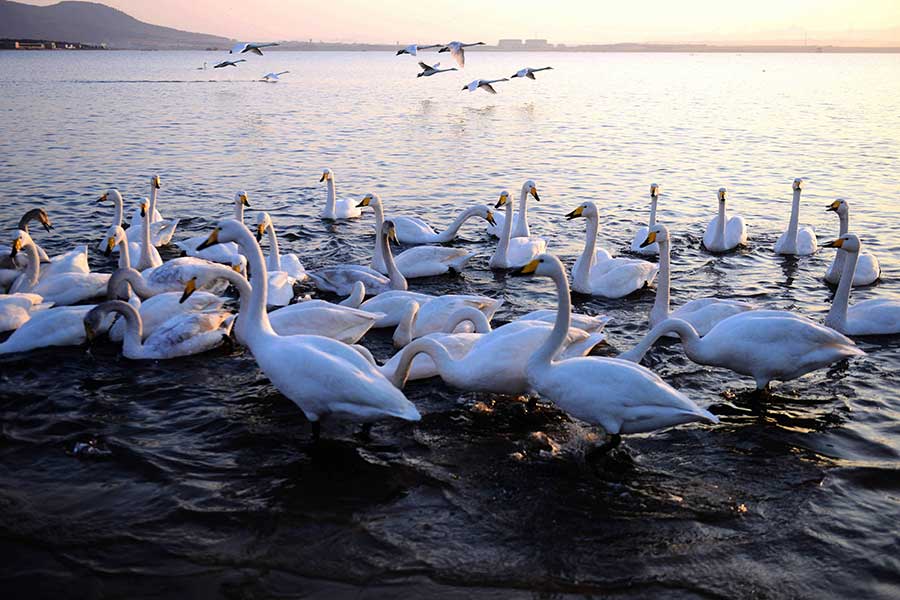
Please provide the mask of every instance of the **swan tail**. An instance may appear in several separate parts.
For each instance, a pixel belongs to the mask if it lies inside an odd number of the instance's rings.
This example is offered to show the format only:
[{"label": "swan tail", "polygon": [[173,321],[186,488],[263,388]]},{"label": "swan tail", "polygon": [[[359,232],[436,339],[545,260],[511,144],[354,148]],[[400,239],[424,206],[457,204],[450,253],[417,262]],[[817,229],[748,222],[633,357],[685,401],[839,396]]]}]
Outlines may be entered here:
[{"label": "swan tail", "polygon": [[565,348],[560,354],[564,359],[582,357],[587,355],[595,346],[604,341],[606,337],[604,333],[593,333],[582,341],[574,343]]},{"label": "swan tail", "polygon": [[473,252],[468,254],[461,256],[448,263],[449,269],[453,272],[460,273],[464,269],[467,264],[477,253]]}]

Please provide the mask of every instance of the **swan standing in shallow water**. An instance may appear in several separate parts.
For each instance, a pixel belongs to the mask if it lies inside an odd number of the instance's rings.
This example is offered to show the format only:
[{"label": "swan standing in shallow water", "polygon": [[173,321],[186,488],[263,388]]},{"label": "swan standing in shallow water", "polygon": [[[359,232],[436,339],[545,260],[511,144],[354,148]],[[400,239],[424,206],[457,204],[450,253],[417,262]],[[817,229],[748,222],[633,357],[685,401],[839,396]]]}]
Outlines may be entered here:
[{"label": "swan standing in shallow water", "polygon": [[[852,286],[856,287],[869,285],[880,279],[881,271],[879,262],[873,254],[866,252],[860,252],[853,277]],[[826,210],[835,212],[839,218],[839,236],[845,236],[849,231],[849,203],[845,200],[836,200]],[[829,283],[837,285],[841,279],[845,261],[848,253],[838,251],[826,273],[825,280]]]},{"label": "swan standing in shallow water", "polygon": [[774,246],[775,253],[785,255],[811,255],[817,251],[817,241],[815,231],[810,227],[799,227],[799,219],[800,203],[803,180],[798,178],[793,181],[793,198],[789,224]]},{"label": "swan standing in shallow water", "polygon": [[851,340],[834,330],[787,311],[773,310],[753,310],[735,315],[720,321],[705,336],[700,337],[695,328],[685,321],[670,318],[657,325],[631,350],[618,357],[638,363],[657,340],[670,332],[677,334],[688,358],[698,364],[721,367],[754,378],[758,390],[767,390],[771,380],[788,381],[847,358],[864,354]]},{"label": "swan standing in shallow water", "polygon": [[[528,196],[531,195],[535,200],[540,201],[534,180],[527,180],[521,187],[519,199],[518,209],[511,234],[511,237],[530,237],[530,228],[527,219],[527,204]],[[489,223],[487,227],[488,233],[494,237],[499,238],[505,222],[505,213],[501,213],[494,215],[494,223]],[[508,192],[504,191],[501,195],[506,194],[508,197]]]},{"label": "swan standing in shallow water", "polygon": [[861,243],[855,234],[844,234],[838,239],[823,246],[837,248],[838,252],[846,255],[840,280],[831,308],[825,320],[825,325],[846,335],[887,335],[900,333],[900,301],[888,299],[873,299],[860,302],[850,306],[849,300],[854,271],[857,266],[861,250]]},{"label": "swan standing in shallow water", "polygon": [[570,220],[583,217],[587,220],[585,249],[572,267],[573,289],[580,293],[609,298],[621,298],[648,285],[657,274],[658,266],[643,260],[619,258],[611,258],[608,252],[600,250],[595,251],[599,224],[599,212],[594,202],[586,202],[567,214],[566,218]]},{"label": "swan standing in shallow water", "polygon": [[571,304],[568,282],[562,263],[553,255],[543,254],[524,267],[520,273],[548,277],[554,281],[558,295],[558,313],[552,332],[540,346],[529,354],[525,368],[530,388],[542,397],[551,401],[568,414],[588,423],[599,425],[618,443],[620,434],[643,433],[691,422],[718,423],[718,418],[667,384],[658,376],[644,367],[615,358],[585,357],[557,360],[569,329]]},{"label": "swan standing in shallow water", "polygon": [[656,219],[658,200],[660,189],[659,184],[653,183],[650,187],[650,195],[651,201],[648,225],[638,228],[633,238],[631,245],[631,252],[644,255],[655,255],[659,254],[659,247],[657,243],[652,243],[646,246],[644,243],[650,231],[656,224]]},{"label": "swan standing in shallow water", "polygon": [[[184,255],[201,258],[214,262],[231,265],[234,255],[238,254],[238,249],[236,244],[231,243],[218,245],[198,252],[197,247],[205,241],[206,236],[196,236],[175,243],[184,253]],[[250,207],[247,193],[242,190],[234,193],[234,219],[242,223],[244,219],[244,207]]]},{"label": "swan standing in shallow water", "polygon": [[[151,189],[149,203],[150,229],[150,241],[156,247],[165,245],[170,242],[179,223],[179,219],[164,219],[157,208],[157,202],[158,192],[161,187],[161,181],[159,175],[153,175],[150,179]],[[139,209],[135,209],[130,219],[130,235],[136,240],[141,238],[140,230],[146,225]]]},{"label": "swan standing in shallow water", "polygon": [[[536,256],[546,250],[547,243],[543,238],[519,237],[511,237],[513,220],[513,202],[508,192],[503,190],[494,209],[505,207],[505,212],[501,234],[495,251],[488,262],[491,269],[506,269],[520,267],[526,264]],[[523,227],[527,230],[527,221],[521,210],[519,213],[523,215],[520,221]]]},{"label": "swan standing in shallow water", "polygon": [[130,359],[168,359],[199,354],[213,349],[221,345],[229,334],[233,320],[232,315],[225,311],[206,311],[198,313],[189,313],[172,317],[157,327],[153,333],[147,336],[143,335],[141,318],[137,309],[131,305],[120,300],[112,300],[101,303],[89,311],[84,318],[84,329],[88,341],[95,337],[95,333],[109,313],[118,313],[124,316],[126,322],[123,343],[123,355]]},{"label": "swan standing in shallow water", "polygon": [[670,313],[670,287],[671,283],[670,266],[670,258],[671,248],[668,228],[658,224],[651,228],[643,244],[659,244],[659,272],[656,295],[649,319],[651,329],[669,317],[681,319],[691,324],[702,337],[716,324],[726,318],[755,308],[752,304],[733,300],[713,298],[702,298],[691,300]]},{"label": "swan standing in shallow water", "polygon": [[332,220],[356,218],[360,217],[361,211],[353,200],[345,198],[339,200],[336,198],[335,181],[333,171],[329,168],[325,168],[319,182],[326,181],[326,205],[321,214],[321,218],[328,220]]},{"label": "swan standing in shallow water", "polygon": [[728,219],[726,211],[727,190],[723,186],[718,192],[718,215],[711,220],[707,227],[703,240],[704,247],[710,252],[726,252],[734,249],[738,246],[747,244],[748,238],[746,224],[741,216],[734,216]]},{"label": "swan standing in shallow water", "polygon": [[[438,246],[420,246],[408,249],[393,257],[396,267],[405,278],[414,278],[434,276],[454,272],[460,272],[475,254],[462,249]],[[385,224],[382,202],[377,194],[369,192],[357,206],[372,208],[375,214],[376,224],[376,243],[373,255],[373,268],[383,274],[388,273],[385,253],[390,251],[390,244],[380,244],[380,236]],[[391,219],[394,235],[392,239],[400,244],[396,220]],[[406,223],[408,231],[415,222],[409,218],[399,217]]]},{"label": "swan standing in shallow water", "polygon": [[252,277],[252,291],[249,303],[240,313],[236,326],[237,335],[250,349],[259,366],[275,387],[298,406],[312,424],[315,440],[319,437],[321,419],[342,418],[366,424],[389,417],[413,421],[421,420],[420,414],[403,393],[391,384],[369,360],[352,347],[325,337],[304,335],[280,336],[273,330],[266,311],[267,273],[261,250],[248,229],[235,221],[223,221],[208,238],[209,245],[224,241],[236,241],[249,260]]}]

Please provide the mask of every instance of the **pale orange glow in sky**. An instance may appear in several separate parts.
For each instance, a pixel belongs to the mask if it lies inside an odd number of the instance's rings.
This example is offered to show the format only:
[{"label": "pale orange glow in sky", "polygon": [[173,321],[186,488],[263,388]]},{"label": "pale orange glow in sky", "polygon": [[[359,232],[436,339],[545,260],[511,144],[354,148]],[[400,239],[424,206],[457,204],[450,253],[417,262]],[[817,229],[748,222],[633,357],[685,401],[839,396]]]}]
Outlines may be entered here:
[{"label": "pale orange glow in sky", "polygon": [[[597,0],[252,0],[105,0],[102,1],[146,22],[244,40],[280,40],[351,41],[385,43],[434,43],[452,40],[496,42],[500,38],[541,37],[557,43],[598,43],[667,41],[730,42],[833,43],[876,45],[900,45],[900,0],[636,0],[612,2]],[[31,4],[52,5],[55,1],[31,0]]]}]

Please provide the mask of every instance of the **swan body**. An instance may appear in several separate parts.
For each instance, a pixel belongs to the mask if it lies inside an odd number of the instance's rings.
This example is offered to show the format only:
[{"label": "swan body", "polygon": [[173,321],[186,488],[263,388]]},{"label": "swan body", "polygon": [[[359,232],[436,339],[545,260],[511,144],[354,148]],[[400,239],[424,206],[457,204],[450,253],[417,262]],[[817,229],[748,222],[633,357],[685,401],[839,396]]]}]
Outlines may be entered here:
[{"label": "swan body", "polygon": [[[495,251],[488,262],[491,269],[508,269],[522,266],[546,250],[546,241],[541,238],[521,237],[511,237],[512,227],[513,202],[508,192],[504,191],[494,208],[505,207],[505,212],[502,231]],[[523,220],[523,226],[527,227],[527,223]]]},{"label": "swan body", "polygon": [[427,333],[439,331],[450,316],[458,310],[466,306],[471,306],[481,311],[490,320],[504,301],[476,295],[450,295],[435,296],[414,292],[399,290],[391,290],[367,300],[360,305],[362,310],[385,314],[375,324],[376,328],[397,326],[407,316],[412,304],[417,303],[419,307],[412,337],[419,337]]},{"label": "swan body", "polygon": [[[603,331],[606,325],[611,319],[605,315],[592,316],[578,313],[571,313],[571,326],[576,329],[580,329],[590,333],[597,333]],[[516,321],[526,321],[530,320],[541,321],[548,323],[554,323],[557,316],[557,311],[550,309],[539,309],[526,314],[517,318]]]},{"label": "swan body", "polygon": [[687,321],[696,329],[699,335],[703,336],[718,322],[733,315],[755,309],[752,304],[735,300],[712,298],[700,298],[692,300],[670,312],[670,288],[671,284],[670,265],[671,244],[668,227],[656,223],[651,229],[643,243],[647,245],[656,244],[659,248],[659,275],[657,283],[656,297],[649,318],[651,328],[671,317]]},{"label": "swan body", "polygon": [[76,274],[86,274],[90,272],[88,261],[88,249],[86,245],[81,245],[69,251],[51,258],[49,263],[42,263],[40,270],[40,279],[42,280],[69,273]]},{"label": "swan body", "polygon": [[555,256],[544,254],[525,266],[521,273],[550,277],[556,285],[558,294],[558,313],[552,332],[539,347],[531,352],[525,366],[529,387],[543,398],[551,401],[572,416],[586,422],[599,425],[609,434],[615,435],[648,432],[685,423],[696,422],[718,423],[716,417],[667,384],[657,375],[639,365],[613,358],[585,357],[557,360],[569,328],[571,304],[568,284],[563,265]]},{"label": "swan body", "polygon": [[728,218],[726,211],[727,190],[723,187],[718,190],[718,215],[711,220],[706,229],[703,240],[704,247],[710,252],[727,252],[741,245],[746,245],[748,240],[747,228],[742,217],[738,216]]},{"label": "swan body", "polygon": [[582,254],[573,267],[572,273],[573,283],[572,288],[580,293],[609,298],[621,298],[648,285],[656,275],[658,270],[658,265],[642,260],[618,258],[609,258],[601,259],[604,255],[595,252],[597,234],[599,227],[599,212],[594,202],[585,202],[565,216],[569,219],[584,217],[587,221],[586,242]]},{"label": "swan body", "polygon": [[411,299],[407,301],[405,311],[398,324],[393,336],[394,347],[403,347],[415,339],[434,332],[458,333],[469,333],[482,321],[473,319],[458,319],[458,328],[447,329],[446,324],[456,316],[469,310],[480,314],[484,324],[480,333],[491,332],[489,321],[502,304],[502,300],[495,301],[490,299],[486,302],[479,296],[449,295],[436,298],[420,303]]},{"label": "swan body", "polygon": [[429,244],[438,244],[451,242],[457,235],[459,230],[467,220],[478,217],[485,219],[490,224],[495,222],[492,211],[487,207],[478,205],[470,207],[463,210],[446,229],[439,233],[429,224],[421,218],[413,217],[392,216],[391,220],[393,221],[397,230],[397,236],[399,243],[408,245]]},{"label": "swan body", "polygon": [[21,230],[13,243],[11,255],[13,258],[22,249],[28,258],[28,266],[10,287],[10,293],[28,292],[40,295],[46,301],[58,306],[72,305],[104,294],[110,276],[106,274],[71,272],[63,273],[40,280],[40,263],[35,245],[27,233]]},{"label": "swan body", "polygon": [[102,302],[84,316],[84,329],[88,338],[93,337],[96,326],[112,311],[123,315],[126,323],[123,344],[123,355],[130,359],[168,359],[199,354],[213,349],[221,345],[230,332],[233,321],[231,314],[225,311],[207,311],[199,313],[190,313],[174,316],[157,327],[153,333],[145,337],[142,331],[142,322],[138,310],[128,303],[118,300]]},{"label": "swan body", "polygon": [[[522,186],[520,192],[518,209],[511,233],[511,237],[530,237],[530,229],[527,219],[527,200],[529,194],[539,201],[539,197],[536,189],[536,185],[533,180],[527,180]],[[505,213],[500,213],[493,215],[493,222],[489,222],[487,226],[487,231],[491,236],[499,238],[503,230],[506,219]]]},{"label": "swan body", "polygon": [[268,272],[284,272],[294,282],[303,282],[308,276],[304,267],[296,254],[281,254],[277,237],[271,217],[265,212],[258,213],[256,238],[258,243],[267,231],[270,250],[266,260]]},{"label": "swan body", "polygon": [[19,293],[11,295],[0,294],[0,333],[15,330],[20,327],[31,318],[31,314],[36,311],[45,310],[51,307],[52,303],[45,303],[40,295],[28,293]]},{"label": "swan body", "polygon": [[465,48],[480,45],[484,45],[484,42],[470,43],[464,43],[457,41],[452,41],[438,50],[439,53],[449,52],[461,69],[465,67]]},{"label": "swan body", "polygon": [[889,299],[871,299],[849,306],[849,300],[854,274],[861,252],[861,243],[855,234],[846,234],[827,244],[826,247],[834,247],[846,254],[841,277],[831,308],[825,320],[825,325],[846,335],[891,335],[900,333],[900,301]]},{"label": "swan body", "polygon": [[[150,179],[151,190],[149,202],[149,209],[136,209],[132,214],[130,224],[131,235],[135,240],[140,239],[142,235],[141,230],[145,227],[149,227],[150,241],[154,247],[163,246],[170,242],[179,223],[179,219],[164,219],[157,209],[157,201],[158,191],[161,186],[161,181],[158,175],[153,175]],[[146,210],[149,210],[149,225],[145,222],[143,215]]]},{"label": "swan body", "polygon": [[[199,269],[215,263],[194,257],[180,257],[166,262],[162,265],[152,269],[146,270],[141,273],[144,284],[150,295],[155,295],[160,293],[169,292],[183,291],[185,285],[196,275]],[[200,286],[206,291],[216,294],[223,292],[227,287],[227,283],[220,281],[216,281],[207,286]],[[241,266],[247,261],[242,255],[237,258]],[[242,267],[234,266],[234,270]]]},{"label": "swan body", "polygon": [[[329,338],[311,335],[278,336],[272,328],[266,312],[267,272],[260,248],[247,228],[235,221],[224,221],[210,234],[209,242],[236,241],[248,258],[252,275],[252,293],[246,309],[242,309],[237,323],[238,335],[249,348],[261,369],[279,391],[294,402],[314,424],[325,418],[343,418],[365,423],[390,417],[413,421],[421,420],[420,414],[402,392],[392,385],[366,357],[352,347]],[[318,436],[318,424],[314,426],[314,434]]]},{"label": "swan body", "polygon": [[[24,352],[46,347],[57,346],[75,346],[83,344],[86,339],[85,330],[83,322],[85,315],[95,306],[89,305],[56,307],[31,313],[31,319],[24,323],[4,342],[0,344],[0,354]],[[98,331],[104,331],[111,325],[113,318],[110,316],[97,327]]]},{"label": "swan body", "polygon": [[324,219],[329,220],[333,220],[357,218],[361,216],[361,211],[352,199],[346,198],[338,200],[336,196],[334,174],[330,168],[326,168],[323,172],[320,182],[325,181],[327,187],[326,204],[320,216]]},{"label": "swan body", "polygon": [[394,239],[394,229],[392,221],[385,221],[381,227],[378,240],[389,276],[388,278],[368,268],[357,265],[340,265],[333,267],[328,267],[309,273],[317,288],[321,290],[330,291],[342,296],[350,295],[358,283],[362,283],[369,294],[377,295],[390,290],[407,290],[407,282],[402,273],[397,269],[388,245],[390,239]]},{"label": "swan body", "polygon": [[[866,252],[860,252],[853,276],[852,286],[857,287],[870,285],[878,280],[882,274],[879,262],[873,254]],[[839,236],[845,236],[849,231],[849,203],[844,199],[834,201],[826,210],[836,212],[839,218]],[[834,259],[826,272],[825,279],[828,283],[836,285],[840,282],[847,253],[838,251]]]},{"label": "swan body", "polygon": [[647,226],[639,227],[633,237],[631,245],[631,252],[637,254],[654,256],[659,254],[659,247],[655,242],[648,245],[643,245],[650,231],[656,224],[656,219],[658,200],[660,189],[659,184],[653,183],[650,188],[650,193],[651,203],[649,220]]},{"label": "swan body", "polygon": [[775,253],[785,255],[810,255],[816,253],[818,246],[815,231],[810,227],[799,227],[799,220],[800,202],[803,180],[798,178],[793,181],[793,200],[789,224],[774,246]]},{"label": "swan body", "polygon": [[[176,242],[176,246],[180,248],[185,255],[199,258],[223,264],[230,264],[234,256],[238,254],[238,249],[235,243],[218,244],[198,252],[197,248],[206,240],[206,236],[195,236],[190,238]],[[234,198],[234,219],[243,222],[244,216],[244,207],[250,207],[247,193],[242,190],[235,193]]]},{"label": "swan body", "polygon": [[140,243],[140,250],[139,259],[135,268],[142,271],[148,269],[161,266],[163,263],[162,259],[156,247],[152,242],[151,237],[149,202],[146,199],[140,202],[139,210],[145,227],[136,230],[133,226],[129,228],[137,238]]}]

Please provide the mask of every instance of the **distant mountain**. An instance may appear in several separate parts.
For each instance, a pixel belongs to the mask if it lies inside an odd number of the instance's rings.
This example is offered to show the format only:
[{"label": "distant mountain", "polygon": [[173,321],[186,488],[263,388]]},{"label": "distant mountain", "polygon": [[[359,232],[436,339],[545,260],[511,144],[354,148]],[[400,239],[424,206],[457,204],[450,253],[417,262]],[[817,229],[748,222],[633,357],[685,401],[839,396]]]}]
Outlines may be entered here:
[{"label": "distant mountain", "polygon": [[160,49],[179,48],[183,49],[226,48],[232,45],[227,38],[183,31],[144,23],[123,12],[99,3],[75,1],[63,1],[51,6],[37,6],[4,0],[0,0],[0,38],[68,41],[95,44],[107,44],[110,48],[125,49]]}]

